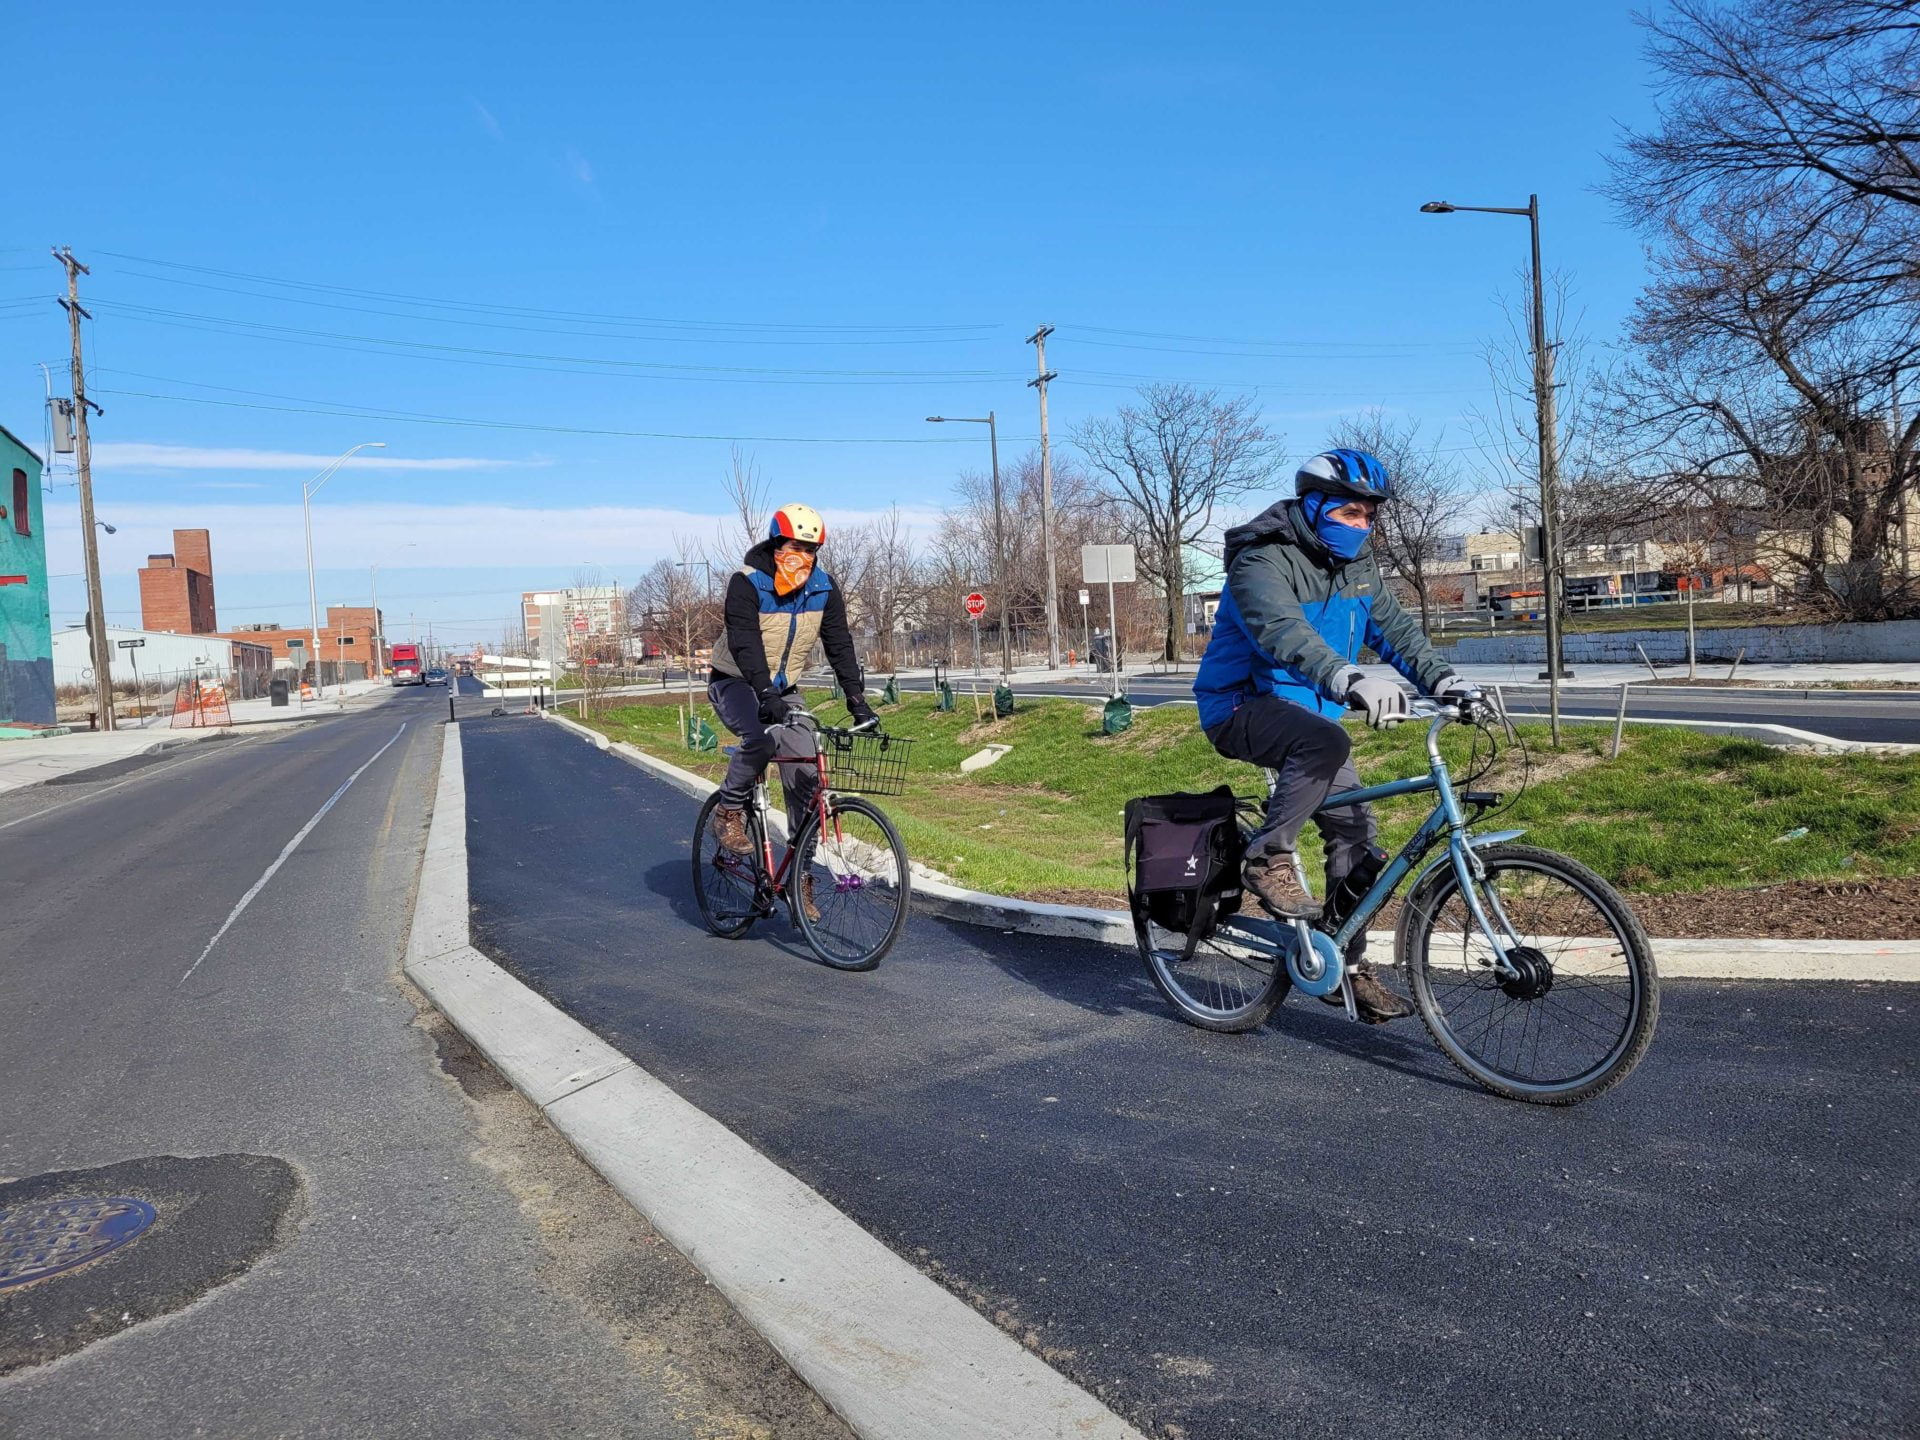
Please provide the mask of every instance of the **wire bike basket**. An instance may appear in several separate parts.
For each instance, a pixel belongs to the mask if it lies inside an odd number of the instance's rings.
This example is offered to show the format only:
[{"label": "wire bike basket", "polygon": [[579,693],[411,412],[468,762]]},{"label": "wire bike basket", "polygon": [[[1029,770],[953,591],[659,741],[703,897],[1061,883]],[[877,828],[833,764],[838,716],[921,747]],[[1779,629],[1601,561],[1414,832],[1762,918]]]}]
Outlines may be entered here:
[{"label": "wire bike basket", "polygon": [[830,781],[833,789],[844,792],[884,796],[901,796],[904,792],[908,760],[914,740],[869,732],[830,731],[823,734],[830,757]]}]

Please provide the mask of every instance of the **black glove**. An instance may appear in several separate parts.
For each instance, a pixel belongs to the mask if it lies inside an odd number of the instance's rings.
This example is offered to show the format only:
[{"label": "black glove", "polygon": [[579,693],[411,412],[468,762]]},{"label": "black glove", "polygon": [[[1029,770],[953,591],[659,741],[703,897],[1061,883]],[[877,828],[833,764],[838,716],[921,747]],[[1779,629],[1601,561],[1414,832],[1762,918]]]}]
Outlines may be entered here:
[{"label": "black glove", "polygon": [[846,702],[850,713],[856,725],[864,725],[878,721],[876,713],[861,694],[849,694]]},{"label": "black glove", "polygon": [[765,726],[785,723],[789,713],[789,705],[784,695],[776,691],[771,691],[762,694],[759,699],[758,718]]}]

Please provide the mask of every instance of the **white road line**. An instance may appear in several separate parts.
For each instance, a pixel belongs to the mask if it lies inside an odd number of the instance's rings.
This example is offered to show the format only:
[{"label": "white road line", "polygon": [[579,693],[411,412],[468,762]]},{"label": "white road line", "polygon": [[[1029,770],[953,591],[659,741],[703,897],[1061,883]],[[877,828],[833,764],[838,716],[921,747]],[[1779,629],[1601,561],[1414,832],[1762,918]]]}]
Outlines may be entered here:
[{"label": "white road line", "polygon": [[410,722],[403,722],[397,732],[371,757],[350,775],[291,839],[255,883],[242,897],[176,986],[184,984],[228,930],[304,840],[362,774],[376,762],[402,735]]}]

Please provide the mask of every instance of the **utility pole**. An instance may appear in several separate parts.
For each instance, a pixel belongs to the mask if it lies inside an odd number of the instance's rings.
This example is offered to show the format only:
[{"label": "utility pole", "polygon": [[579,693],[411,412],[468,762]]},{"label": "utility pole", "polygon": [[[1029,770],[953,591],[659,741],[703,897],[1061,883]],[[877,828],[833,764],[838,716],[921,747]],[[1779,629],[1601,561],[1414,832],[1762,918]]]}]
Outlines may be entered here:
[{"label": "utility pole", "polygon": [[1036,346],[1037,378],[1027,383],[1038,390],[1039,401],[1041,476],[1041,513],[1046,571],[1046,594],[1045,611],[1049,669],[1057,670],[1060,665],[1060,639],[1057,609],[1058,593],[1055,554],[1055,540],[1052,510],[1052,482],[1048,414],[1048,383],[1058,376],[1046,368],[1045,341],[1054,328],[1043,323],[1026,342]]},{"label": "utility pole", "polygon": [[74,257],[69,247],[57,247],[51,253],[67,272],[68,296],[60,301],[70,320],[71,378],[76,426],[76,453],[83,538],[84,565],[88,599],[90,643],[93,653],[96,698],[101,728],[110,732],[116,728],[110,669],[111,651],[107,636],[91,482],[88,410],[105,413],[86,398],[80,321],[93,318],[78,302],[77,276],[91,272]]}]

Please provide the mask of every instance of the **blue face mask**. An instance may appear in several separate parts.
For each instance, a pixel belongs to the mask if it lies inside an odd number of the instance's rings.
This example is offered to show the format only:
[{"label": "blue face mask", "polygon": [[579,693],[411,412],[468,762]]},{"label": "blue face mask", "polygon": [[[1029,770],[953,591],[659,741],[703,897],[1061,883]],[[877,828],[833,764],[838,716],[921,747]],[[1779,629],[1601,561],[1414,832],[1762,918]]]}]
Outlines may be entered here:
[{"label": "blue face mask", "polygon": [[1341,497],[1315,491],[1303,496],[1303,512],[1314,528],[1316,535],[1334,556],[1343,560],[1351,560],[1357,557],[1370,538],[1371,529],[1351,526],[1333,519],[1329,512],[1347,502]]}]

